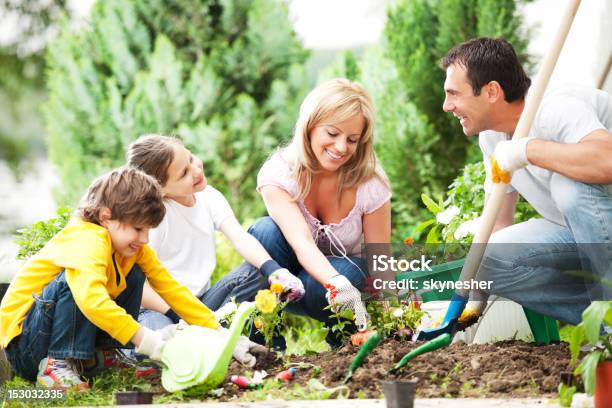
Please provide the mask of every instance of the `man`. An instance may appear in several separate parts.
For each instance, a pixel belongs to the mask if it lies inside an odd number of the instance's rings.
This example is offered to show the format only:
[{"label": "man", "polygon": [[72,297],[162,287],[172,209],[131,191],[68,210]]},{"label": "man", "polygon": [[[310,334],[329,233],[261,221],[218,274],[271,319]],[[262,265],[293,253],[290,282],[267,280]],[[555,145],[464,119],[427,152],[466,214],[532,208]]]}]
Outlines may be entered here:
[{"label": "man", "polygon": [[[500,169],[513,174],[488,247],[478,274],[479,278],[493,281],[491,292],[513,300],[538,312],[575,325],[581,320],[581,313],[592,300],[612,298],[612,217],[612,97],[603,91],[568,85],[545,94],[528,136],[516,141],[510,141],[524,107],[530,81],[520,64],[512,45],[503,39],[477,38],[455,46],[441,61],[446,73],[444,111],[452,113],[459,120],[466,136],[478,135],[486,170],[485,192],[490,194],[492,187],[491,159],[496,159]],[[543,217],[513,225],[514,211],[520,193]],[[594,277],[595,281],[576,277],[575,270],[581,270]]]}]

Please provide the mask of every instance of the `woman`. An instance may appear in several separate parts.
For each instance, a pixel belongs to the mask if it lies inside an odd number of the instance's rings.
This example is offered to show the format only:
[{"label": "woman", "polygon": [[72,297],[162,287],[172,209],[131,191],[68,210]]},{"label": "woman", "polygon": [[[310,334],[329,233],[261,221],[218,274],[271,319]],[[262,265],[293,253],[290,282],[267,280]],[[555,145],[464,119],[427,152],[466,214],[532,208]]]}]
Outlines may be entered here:
[{"label": "woman", "polygon": [[[261,243],[274,260],[292,273],[286,280],[299,279],[305,288],[305,298],[288,306],[288,310],[314,318],[331,327],[329,304],[336,310],[347,307],[353,309],[358,330],[366,330],[367,316],[359,291],[365,285],[366,271],[364,263],[359,257],[361,243],[390,243],[390,201],[391,193],[387,177],[379,166],[373,148],[375,119],[371,99],[362,86],[344,79],[334,79],[320,85],[308,94],[301,106],[293,138],[289,145],[276,151],[262,167],[258,175],[257,188],[264,200],[269,216],[258,220],[249,230]],[[338,341],[328,335],[328,342],[332,344]],[[262,267],[262,273],[268,277],[268,272]]]}]

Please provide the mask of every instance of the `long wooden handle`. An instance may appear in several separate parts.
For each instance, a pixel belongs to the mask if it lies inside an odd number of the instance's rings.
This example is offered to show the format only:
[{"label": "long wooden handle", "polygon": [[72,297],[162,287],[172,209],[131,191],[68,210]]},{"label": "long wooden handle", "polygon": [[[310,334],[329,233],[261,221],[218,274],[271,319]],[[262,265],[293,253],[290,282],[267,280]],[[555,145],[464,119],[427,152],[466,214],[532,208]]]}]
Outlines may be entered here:
[{"label": "long wooden handle", "polygon": [[[549,50],[543,61],[525,104],[513,136],[513,140],[523,137],[528,134],[553,71],[581,1],[582,0],[570,0],[558,30]],[[493,189],[487,201],[481,217],[480,224],[465,262],[459,280],[468,281],[474,277],[479,267],[492,232],[507,189],[507,183],[494,183]],[[457,288],[456,293],[461,296],[467,297],[470,291]]]}]

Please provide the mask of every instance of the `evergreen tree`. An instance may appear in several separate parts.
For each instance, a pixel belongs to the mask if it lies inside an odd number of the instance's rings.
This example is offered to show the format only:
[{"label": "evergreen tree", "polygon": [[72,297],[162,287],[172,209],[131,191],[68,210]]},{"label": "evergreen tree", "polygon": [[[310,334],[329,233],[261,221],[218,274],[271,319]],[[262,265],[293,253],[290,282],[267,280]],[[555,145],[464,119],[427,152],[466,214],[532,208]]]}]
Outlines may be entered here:
[{"label": "evergreen tree", "polygon": [[177,134],[193,152],[202,157],[209,182],[224,193],[239,218],[262,215],[263,201],[255,196],[256,172],[272,149],[290,137],[298,106],[308,89],[303,63],[308,55],[301,47],[288,21],[286,6],[278,0],[140,0],[132,2],[109,0],[94,5],[88,29],[74,33],[66,24],[61,30],[60,37],[51,44],[47,57],[49,101],[44,110],[49,139],[50,157],[58,168],[62,183],[58,198],[61,203],[73,204],[93,178],[106,170],[124,163],[126,146],[143,133]]}]

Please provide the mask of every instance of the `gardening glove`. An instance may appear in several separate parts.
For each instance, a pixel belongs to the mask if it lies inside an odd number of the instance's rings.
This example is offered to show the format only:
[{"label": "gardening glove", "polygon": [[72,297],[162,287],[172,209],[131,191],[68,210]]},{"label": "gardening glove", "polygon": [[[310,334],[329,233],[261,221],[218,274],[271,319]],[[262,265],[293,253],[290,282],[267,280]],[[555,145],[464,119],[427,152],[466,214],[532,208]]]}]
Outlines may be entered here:
[{"label": "gardening glove", "polygon": [[[251,353],[253,352],[258,353],[268,351],[265,347],[259,344],[252,342],[248,338],[244,336],[240,336],[233,351],[233,356],[236,360],[242,364],[252,368],[256,363],[256,357]],[[221,333],[226,333],[228,329],[224,328],[220,326],[218,329]]]},{"label": "gardening glove", "polygon": [[527,158],[527,153],[526,151],[528,142],[534,138],[531,137],[524,137],[517,140],[506,140],[498,142],[495,148],[492,159],[496,160],[501,170],[510,173],[525,167],[530,164]]},{"label": "gardening glove", "polygon": [[137,354],[142,354],[148,356],[152,360],[157,361],[161,361],[161,356],[163,348],[165,344],[161,331],[155,331],[145,327],[141,326],[144,330],[144,333],[140,345],[136,346],[135,350]]},{"label": "gardening glove", "polygon": [[217,320],[217,321],[221,321],[222,320],[226,317],[237,311],[237,307],[236,303],[230,301],[217,310],[212,312],[214,313],[213,314]]},{"label": "gardening glove", "polygon": [[178,331],[183,330],[189,326],[184,320],[180,320],[179,323],[166,326],[156,331],[161,334],[163,342],[167,341],[171,339],[175,336]]},{"label": "gardening glove", "polygon": [[474,301],[469,301],[466,305],[458,320],[460,327],[460,331],[472,325],[477,322],[482,315],[483,310],[486,305],[486,302]]},{"label": "gardening glove", "polygon": [[327,290],[326,297],[328,303],[332,306],[332,310],[337,313],[339,311],[348,308],[353,309],[355,316],[355,322],[359,331],[363,331],[367,329],[367,323],[368,317],[365,306],[361,300],[361,294],[350,282],[345,276],[338,274],[329,279],[324,286]]},{"label": "gardening glove", "polygon": [[284,268],[278,269],[269,276],[268,281],[270,285],[279,284],[284,288],[281,296],[281,300],[287,300],[290,302],[296,302],[302,299],[305,293],[305,290],[303,284],[299,278],[298,278],[288,270]]}]

